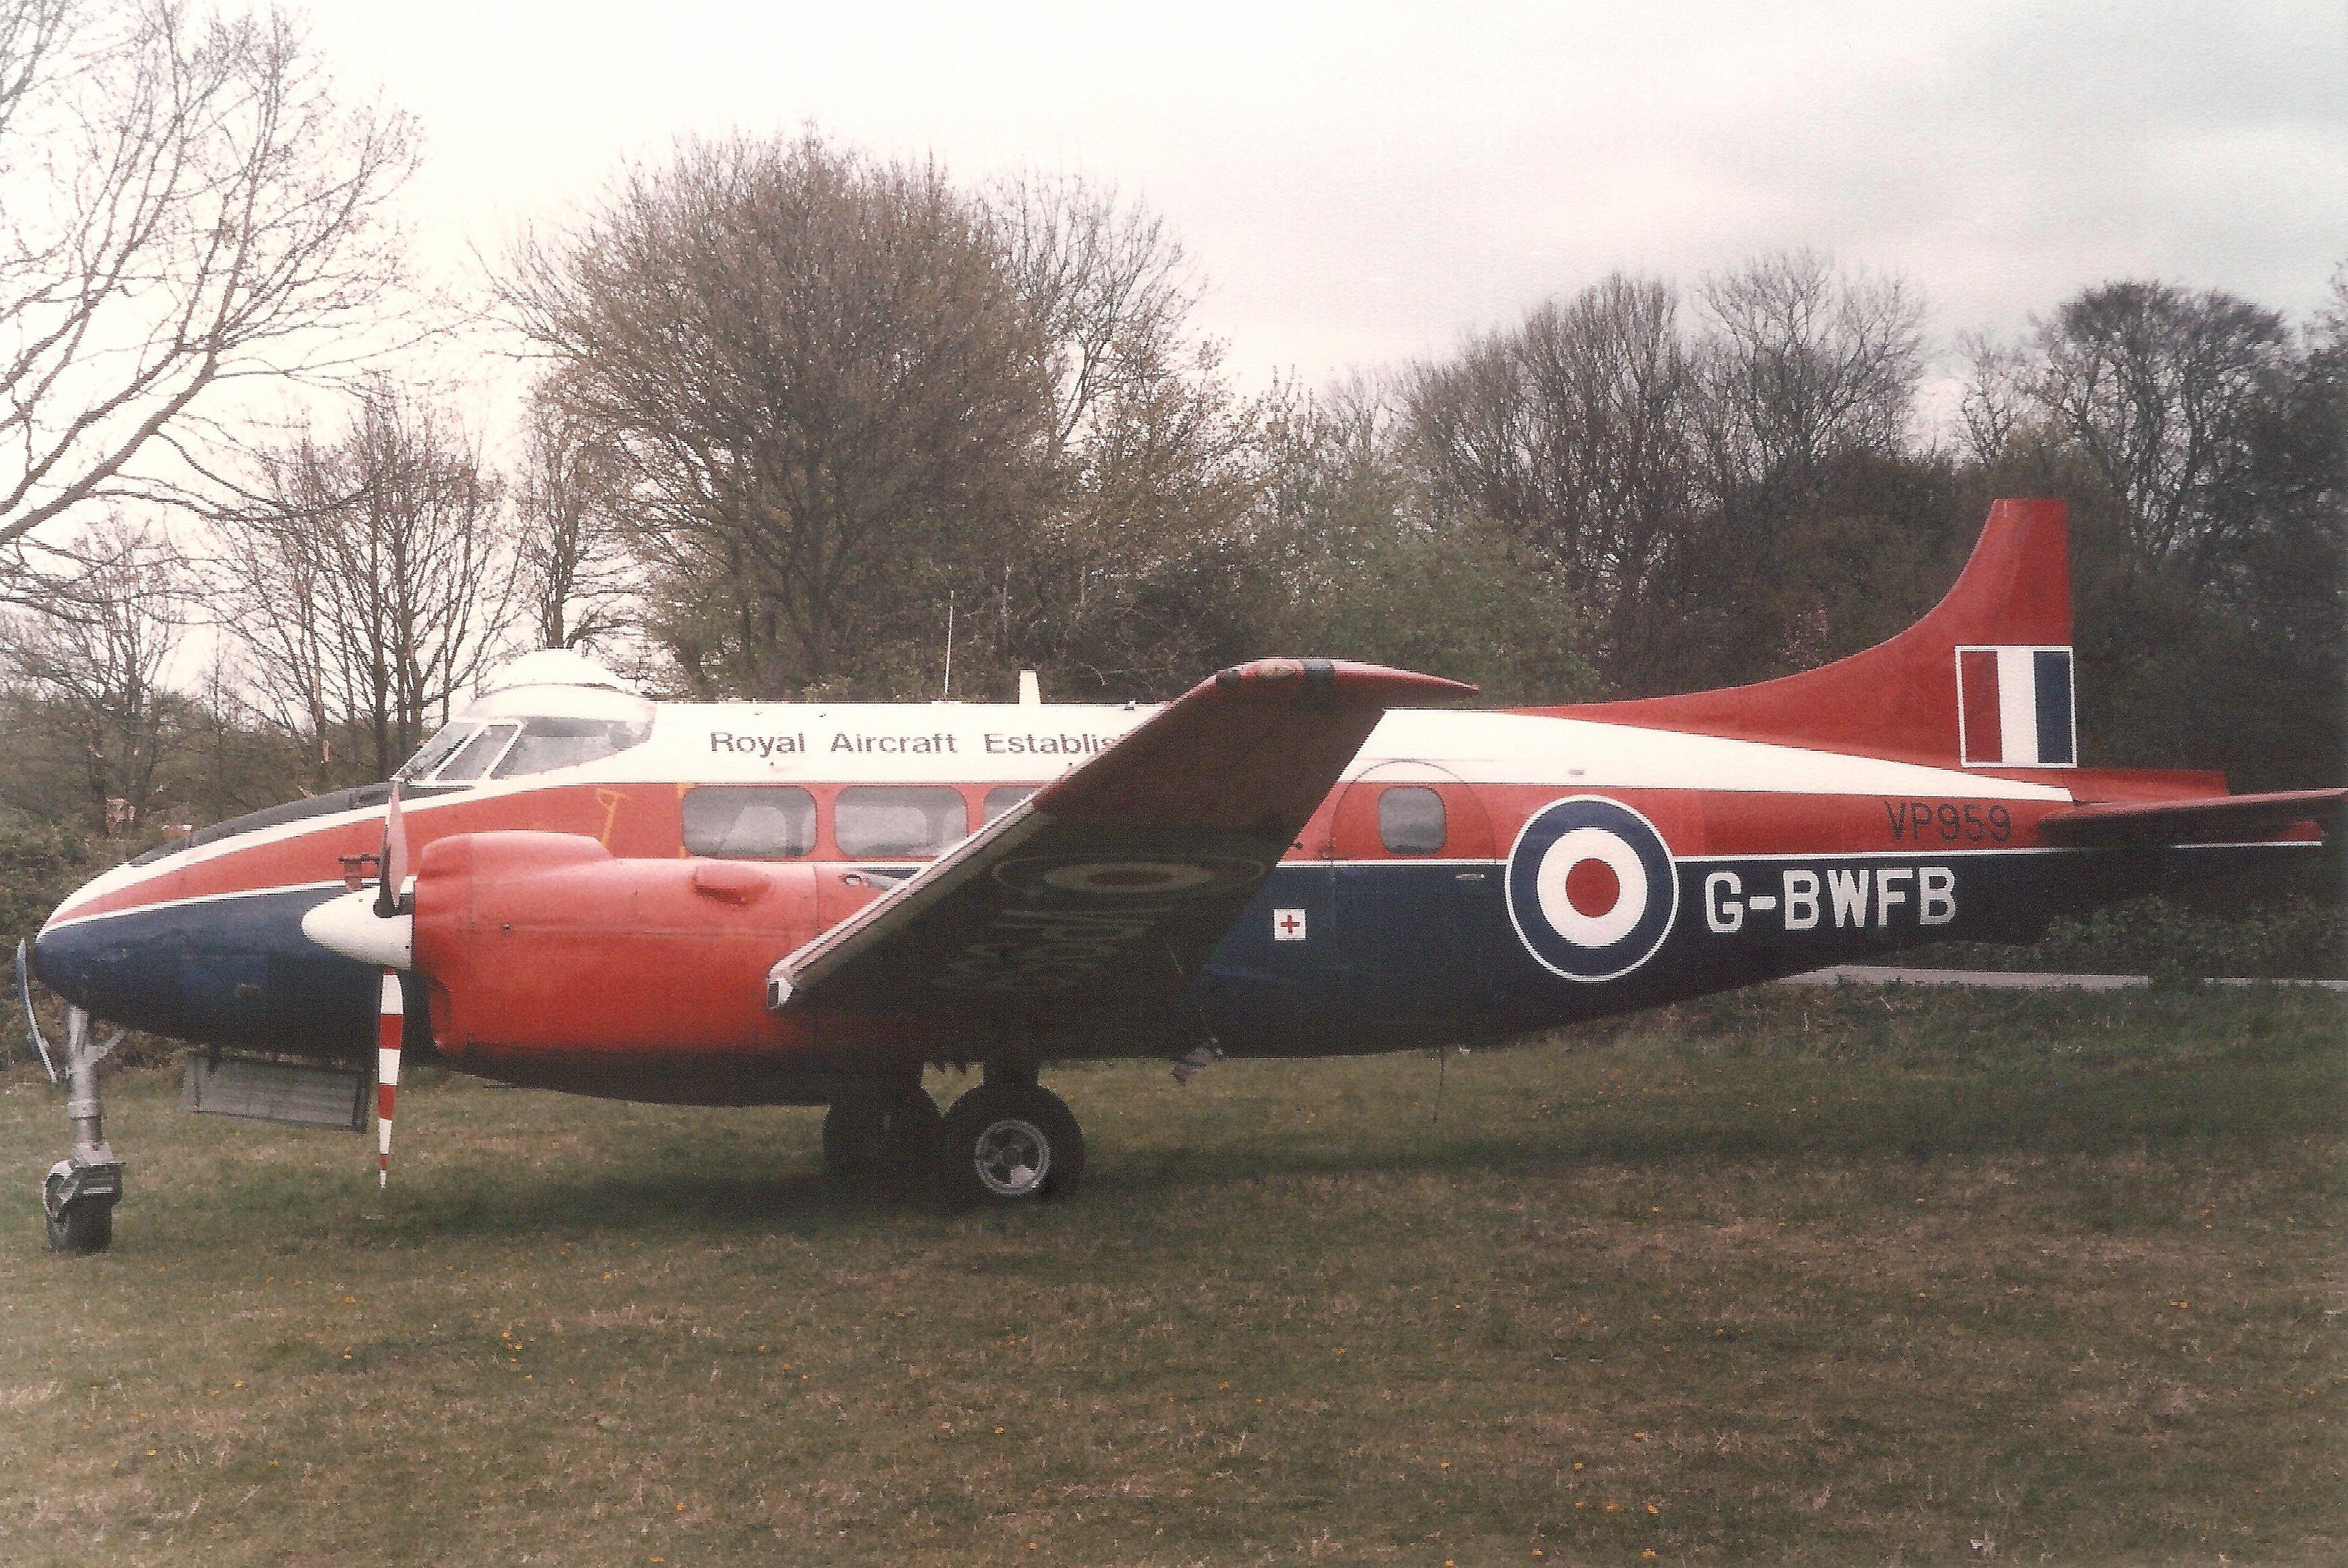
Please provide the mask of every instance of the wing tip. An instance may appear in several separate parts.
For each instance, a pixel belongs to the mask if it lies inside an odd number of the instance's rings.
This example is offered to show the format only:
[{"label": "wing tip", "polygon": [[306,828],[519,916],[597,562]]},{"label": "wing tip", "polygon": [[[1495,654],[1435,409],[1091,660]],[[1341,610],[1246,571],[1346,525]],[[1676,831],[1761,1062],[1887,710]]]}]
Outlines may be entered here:
[{"label": "wing tip", "polygon": [[1480,688],[1473,684],[1387,666],[1314,658],[1272,658],[1249,661],[1220,671],[1207,684],[1274,701],[1297,695],[1317,700],[1384,708],[1461,703],[1480,695]]}]

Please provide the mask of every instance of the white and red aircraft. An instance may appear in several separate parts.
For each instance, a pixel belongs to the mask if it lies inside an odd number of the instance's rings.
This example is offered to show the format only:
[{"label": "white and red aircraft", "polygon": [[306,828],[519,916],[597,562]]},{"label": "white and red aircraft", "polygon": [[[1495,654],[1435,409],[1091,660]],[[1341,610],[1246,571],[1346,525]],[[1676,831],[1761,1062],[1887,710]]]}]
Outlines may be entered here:
[{"label": "white and red aircraft", "polygon": [[[51,1173],[44,1202],[60,1247],[105,1245],[121,1170],[99,1132],[87,1014],[215,1048],[339,1064],[349,1081],[378,1032],[384,1151],[402,1036],[469,1074],[587,1094],[702,1105],[826,1104],[825,1156],[844,1170],[920,1167],[967,1199],[1024,1202],[1075,1188],[1084,1153],[1072,1114],[1035,1077],[1049,1063],[1104,1056],[1315,1056],[1488,1042],[1935,940],[2023,938],[2053,915],[2311,851],[2348,790],[2230,796],[2216,774],[2088,769],[2076,757],[2065,507],[2059,501],[2001,501],[1950,595],[1913,628],[1876,648],[1802,675],[1691,696],[1516,711],[1443,711],[1474,691],[1434,677],[1336,661],[1272,660],[1225,670],[1166,706],[653,703],[572,653],[530,654],[384,784],[305,800],[217,825],[102,876],[65,901],[33,943],[31,968],[75,1006],[76,1154]],[[983,1064],[985,1075],[942,1116],[921,1082],[928,1064]]]}]

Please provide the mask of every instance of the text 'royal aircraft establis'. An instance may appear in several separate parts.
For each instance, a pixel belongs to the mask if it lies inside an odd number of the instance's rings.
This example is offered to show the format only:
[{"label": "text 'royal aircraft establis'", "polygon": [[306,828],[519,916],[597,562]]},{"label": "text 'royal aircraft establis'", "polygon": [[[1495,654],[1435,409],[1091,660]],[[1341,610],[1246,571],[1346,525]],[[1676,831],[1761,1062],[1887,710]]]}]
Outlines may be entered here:
[{"label": "text 'royal aircraft establis'", "polygon": [[[305,800],[206,828],[100,876],[65,902],[32,944],[30,970],[68,1000],[75,1153],[48,1176],[44,1203],[59,1247],[105,1246],[121,1169],[99,1132],[91,1017],[194,1042],[182,1097],[192,1108],[364,1126],[370,1048],[385,1167],[400,1048],[428,1045],[458,1071],[592,1095],[703,1105],[826,1104],[825,1158],[842,1171],[922,1170],[966,1200],[1019,1202],[1073,1190],[1083,1163],[1079,1129],[1037,1069],[1085,1057],[1162,1056],[1190,1071],[1219,1056],[1315,1056],[1490,1042],[1934,940],[2026,938],[2052,915],[2308,854],[2339,818],[2347,790],[2230,796],[2216,774],[2090,769],[2077,761],[2065,509],[2059,501],[2002,501],[1948,598],[1906,633],[1813,671],[1730,691],[1574,707],[1460,712],[1473,689],[1427,676],[1339,661],[1270,660],[1223,671],[1164,707],[1040,705],[1027,682],[1018,705],[654,704],[572,653],[529,655],[384,784]],[[983,1065],[984,1077],[941,1115],[921,1076],[933,1064]]]}]

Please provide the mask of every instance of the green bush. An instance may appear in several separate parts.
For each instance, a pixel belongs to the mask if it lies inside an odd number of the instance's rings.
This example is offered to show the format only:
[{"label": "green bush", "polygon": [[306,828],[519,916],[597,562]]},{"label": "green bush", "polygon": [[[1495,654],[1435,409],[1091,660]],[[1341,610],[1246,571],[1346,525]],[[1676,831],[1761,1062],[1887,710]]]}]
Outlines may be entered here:
[{"label": "green bush", "polygon": [[92,844],[78,833],[57,824],[0,824],[0,938],[12,952],[16,940],[33,935],[63,898],[107,865],[120,857],[124,847],[118,844]]},{"label": "green bush", "polygon": [[1949,942],[1916,951],[1905,960],[1919,965],[2003,970],[2147,974],[2157,979],[2224,978],[2348,979],[2348,911],[2338,899],[2295,892],[2276,899],[2228,910],[2195,907],[2161,894],[2053,921],[2039,940],[2024,946]]}]

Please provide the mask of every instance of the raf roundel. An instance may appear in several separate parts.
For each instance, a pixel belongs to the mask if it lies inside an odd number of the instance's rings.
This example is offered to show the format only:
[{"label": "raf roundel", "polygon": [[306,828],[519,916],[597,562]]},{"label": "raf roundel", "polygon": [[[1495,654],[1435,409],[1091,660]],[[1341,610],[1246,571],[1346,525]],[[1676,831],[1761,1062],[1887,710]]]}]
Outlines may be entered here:
[{"label": "raf roundel", "polygon": [[1526,948],[1542,966],[1569,979],[1591,982],[1614,979],[1642,965],[1659,948],[1673,925],[1679,893],[1673,860],[1659,833],[1643,815],[1618,803],[1593,795],[1554,801],[1529,819],[1511,850],[1506,874],[1507,901],[1512,923]]}]

